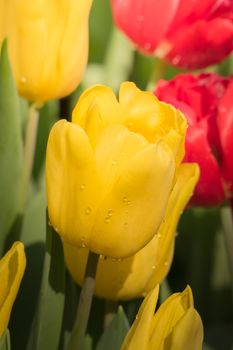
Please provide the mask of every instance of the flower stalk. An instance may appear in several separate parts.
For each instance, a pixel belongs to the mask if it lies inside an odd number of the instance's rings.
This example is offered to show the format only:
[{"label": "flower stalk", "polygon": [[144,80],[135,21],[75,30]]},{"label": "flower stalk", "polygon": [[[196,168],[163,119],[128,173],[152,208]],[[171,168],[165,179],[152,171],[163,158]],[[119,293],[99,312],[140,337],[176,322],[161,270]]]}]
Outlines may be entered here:
[{"label": "flower stalk", "polygon": [[68,346],[68,350],[76,349],[81,350],[86,332],[92,301],[94,292],[95,284],[95,277],[98,263],[99,255],[96,254],[90,251],[88,257],[84,279],[78,305],[77,312],[70,340]]}]

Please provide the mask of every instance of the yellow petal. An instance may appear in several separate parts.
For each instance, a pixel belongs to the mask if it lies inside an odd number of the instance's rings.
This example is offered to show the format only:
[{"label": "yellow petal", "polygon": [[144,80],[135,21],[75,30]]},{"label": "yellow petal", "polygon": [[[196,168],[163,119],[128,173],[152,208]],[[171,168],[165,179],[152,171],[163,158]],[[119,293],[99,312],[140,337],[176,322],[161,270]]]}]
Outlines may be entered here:
[{"label": "yellow petal", "polygon": [[87,136],[83,130],[77,125],[61,120],[54,125],[50,134],[48,142],[46,160],[46,182],[48,203],[49,215],[50,220],[55,229],[68,242],[77,246],[88,246],[91,232],[96,213],[97,208],[99,204],[99,199],[102,192],[102,184],[97,169],[94,154]]},{"label": "yellow petal", "polygon": [[94,251],[113,258],[122,258],[132,255],[144,247],[152,238],[156,232],[162,220],[172,185],[175,169],[174,159],[168,147],[162,143],[154,145],[149,145],[130,159],[116,179],[111,192],[106,195],[99,207],[92,233],[90,245],[90,250]]},{"label": "yellow petal", "polygon": [[83,129],[87,131],[87,125],[89,121],[90,117],[89,116],[93,108],[97,109],[99,114],[99,122],[102,128],[112,123],[121,123],[121,115],[118,102],[113,92],[110,88],[103,85],[96,85],[84,91],[76,105],[73,111],[72,116],[72,122],[80,125]]},{"label": "yellow petal", "polygon": [[139,312],[122,345],[121,350],[148,350],[148,344],[150,335],[151,325],[153,318],[154,313],[158,298],[159,287],[158,286],[150,292],[144,300],[139,310]]},{"label": "yellow petal", "polygon": [[193,193],[194,189],[199,177],[199,168],[197,164],[189,164],[183,163],[178,169],[177,176],[177,180],[171,193],[166,210],[162,225],[161,226],[157,235],[159,240],[158,245],[158,253],[156,257],[155,263],[155,268],[152,276],[145,290],[146,291],[150,290],[165,277],[170,267],[172,260],[175,236],[176,227],[179,220],[180,216],[191,197]]},{"label": "yellow petal", "polygon": [[[129,258],[121,259],[100,258],[98,264],[96,276],[95,293],[98,297],[105,298],[109,300],[129,300],[143,295],[146,286],[151,277],[155,268],[155,265],[157,253],[157,244],[158,240],[156,236],[142,249],[137,253]],[[85,271],[89,249],[77,248],[68,244],[63,241],[64,252],[66,264],[68,269],[76,283],[82,286]]]},{"label": "yellow petal", "polygon": [[26,264],[26,259],[24,251],[24,245],[20,242],[15,242],[11,248],[0,261],[0,279],[1,283],[0,292],[0,338],[4,332],[7,328],[10,317],[12,307],[19,289],[20,284],[23,276]]},{"label": "yellow petal", "polygon": [[203,327],[201,319],[198,313],[194,308],[190,307],[184,315],[178,322],[174,327],[172,331],[166,339],[164,348],[168,350],[179,350],[183,349],[196,350],[201,350],[203,341]]},{"label": "yellow petal", "polygon": [[[4,9],[4,23],[2,31],[7,36],[9,47],[10,58],[17,83],[20,93],[30,100],[41,102],[54,98],[59,98],[68,94],[73,91],[80,81],[87,61],[88,45],[88,18],[92,0],[81,1],[71,0],[51,0],[47,1],[35,0],[34,1],[26,0],[21,1],[13,0],[8,2]],[[3,34],[0,32],[0,39]],[[1,14],[3,10],[1,5],[1,11]]]},{"label": "yellow petal", "polygon": [[164,349],[164,344],[165,338],[169,335],[173,328],[184,315],[190,307],[193,307],[193,298],[191,289],[188,287],[181,293],[176,293],[170,296],[160,307],[154,316],[153,321],[151,327],[151,336],[149,345],[148,349],[156,349],[160,350]]}]

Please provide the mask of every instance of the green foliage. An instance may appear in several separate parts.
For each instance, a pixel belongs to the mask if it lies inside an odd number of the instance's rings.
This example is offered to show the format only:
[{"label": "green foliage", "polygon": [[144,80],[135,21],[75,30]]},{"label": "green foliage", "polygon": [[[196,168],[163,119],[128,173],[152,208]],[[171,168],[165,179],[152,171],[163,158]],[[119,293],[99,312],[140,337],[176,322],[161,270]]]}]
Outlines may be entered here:
[{"label": "green foliage", "polygon": [[21,118],[20,114],[19,101],[16,88],[9,63],[7,53],[7,44],[4,42],[1,49],[0,66],[0,128],[1,132],[0,141],[0,162],[1,166],[0,177],[0,229],[0,256],[4,253],[2,251],[7,234],[19,210],[20,183],[21,179],[22,157],[21,123]]},{"label": "green foliage", "polygon": [[112,321],[106,329],[101,338],[97,346],[96,350],[120,350],[121,346],[130,326],[127,318],[122,307],[120,306],[117,313],[114,317]]},{"label": "green foliage", "polygon": [[46,249],[42,281],[37,311],[34,319],[28,346],[27,349],[34,350],[38,350],[42,349],[47,350],[57,350],[58,348],[62,324],[64,305],[65,272],[64,260],[61,240],[57,234],[49,224],[47,218],[47,230]]},{"label": "green foliage", "polygon": [[1,337],[0,340],[0,350],[11,350],[10,339],[10,334],[8,328]]}]

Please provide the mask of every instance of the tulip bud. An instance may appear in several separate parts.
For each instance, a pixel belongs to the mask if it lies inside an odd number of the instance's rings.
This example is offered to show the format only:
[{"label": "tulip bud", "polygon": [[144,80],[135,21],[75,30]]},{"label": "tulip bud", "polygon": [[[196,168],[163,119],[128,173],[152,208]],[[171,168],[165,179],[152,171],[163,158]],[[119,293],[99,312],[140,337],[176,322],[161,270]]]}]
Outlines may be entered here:
[{"label": "tulip bud", "polygon": [[214,74],[202,74],[198,75],[184,74],[178,76],[170,81],[162,81],[158,82],[155,93],[160,99],[175,106],[181,110],[185,115],[189,125],[186,138],[186,149],[184,161],[189,162],[197,162],[200,167],[200,179],[198,183],[193,197],[191,203],[195,205],[215,205],[220,204],[226,199],[232,199],[233,193],[233,164],[232,160],[233,154],[232,138],[233,128],[233,109],[232,105],[233,79],[224,77]]},{"label": "tulip bud", "polygon": [[[182,164],[179,168],[177,174],[177,179],[169,198],[165,214],[161,225],[158,232],[146,246],[134,255],[128,258],[119,260],[115,259],[104,259],[103,257],[99,260],[96,277],[95,295],[104,298],[112,300],[129,299],[140,297],[146,294],[164,279],[169,270],[172,261],[176,227],[181,213],[192,195],[199,174],[198,167],[194,164]],[[63,244],[66,263],[69,271],[76,282],[81,286],[83,281],[88,254],[88,249],[82,248],[77,248],[64,242]],[[141,234],[143,234],[143,227],[141,227]]]},{"label": "tulip bud", "polygon": [[163,219],[170,194],[173,188],[179,166],[184,154],[184,143],[186,124],[184,117],[172,107],[158,101],[152,93],[139,91],[133,83],[123,83],[120,89],[118,101],[112,91],[104,86],[95,86],[84,92],[74,110],[71,123],[64,120],[57,122],[52,129],[48,141],[46,161],[46,178],[49,216],[51,223],[66,243],[79,247],[85,247],[96,253],[113,258],[124,258],[134,254],[145,246],[155,235]]},{"label": "tulip bud", "polygon": [[194,350],[202,350],[203,334],[203,328],[201,318],[194,308],[192,292],[189,286],[181,293],[176,293],[170,296],[159,308],[154,315],[154,313],[158,297],[158,287],[149,293],[142,303],[137,317],[127,335],[121,348],[121,350],[148,350],[152,349],[165,350],[185,349]]},{"label": "tulip bud", "polygon": [[0,43],[5,37],[8,40],[9,54],[14,74],[20,94],[30,100],[38,102],[64,97],[73,91],[80,82],[86,65],[88,49],[88,18],[92,0],[72,0],[52,1],[26,0],[20,1],[12,0],[6,3],[2,2],[1,12],[4,16],[1,22],[0,33]]},{"label": "tulip bud", "polygon": [[193,69],[202,68],[212,64],[216,64],[226,57],[233,49],[233,23],[232,19],[233,1],[211,0],[198,0],[194,1],[178,0],[136,0],[111,0],[113,16],[117,25],[135,44],[141,51],[151,55],[156,55],[166,60],[170,63],[176,66]]},{"label": "tulip bud", "polygon": [[24,251],[24,245],[20,242],[15,242],[11,248],[0,261],[0,279],[1,283],[0,294],[0,338],[4,332],[7,328],[10,317],[12,307],[19,289],[20,285],[24,272],[26,264],[26,259]]}]

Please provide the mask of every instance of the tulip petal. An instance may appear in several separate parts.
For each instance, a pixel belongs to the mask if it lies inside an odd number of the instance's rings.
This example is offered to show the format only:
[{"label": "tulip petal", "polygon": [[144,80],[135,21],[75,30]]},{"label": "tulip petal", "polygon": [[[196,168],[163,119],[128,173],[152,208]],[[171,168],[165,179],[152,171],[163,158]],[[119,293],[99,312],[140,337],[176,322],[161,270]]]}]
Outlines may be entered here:
[{"label": "tulip petal", "polygon": [[166,33],[170,24],[174,17],[180,0],[163,0],[163,2],[151,0],[142,2],[141,0],[112,0],[111,2],[113,11],[113,15],[117,25],[128,35],[130,39],[134,41],[140,48],[142,50],[149,53],[152,53],[161,39]]},{"label": "tulip petal", "polygon": [[99,122],[102,128],[112,123],[121,123],[121,114],[119,111],[119,104],[114,93],[111,88],[103,85],[96,85],[84,91],[80,97],[73,111],[72,116],[72,122],[81,126],[87,133],[87,125],[89,122],[89,115],[93,108],[97,108],[99,113]]},{"label": "tulip petal", "polygon": [[[143,92],[138,89],[134,83],[126,82],[121,84],[119,95],[119,104],[128,111],[124,113],[124,124],[132,131],[140,133],[150,142],[155,142],[164,136],[164,139],[169,132],[177,133],[184,144],[184,138],[187,126],[186,118],[172,106],[159,101],[152,92]],[[180,148],[180,141],[178,139],[176,148]],[[172,150],[174,145],[170,145]]]},{"label": "tulip petal", "polygon": [[196,205],[212,205],[217,204],[223,201],[225,197],[221,180],[221,175],[219,167],[214,155],[213,154],[207,139],[207,127],[203,127],[203,125],[190,127],[190,130],[188,129],[186,141],[186,152],[185,156],[184,161],[189,162],[193,162],[198,161],[200,168],[200,178],[196,187],[194,195],[190,202]]},{"label": "tulip petal", "polygon": [[232,159],[233,151],[233,106],[232,102],[233,88],[233,82],[231,82],[228,87],[224,95],[220,101],[218,110],[217,121],[221,141],[223,157],[223,173],[225,180],[225,189],[227,194],[229,195],[233,193],[233,163]]},{"label": "tulip petal", "polygon": [[163,346],[165,339],[179,320],[181,319],[190,307],[193,307],[193,299],[192,292],[189,286],[181,293],[175,293],[170,296],[159,308],[155,313],[151,327],[151,336],[149,344],[149,348],[154,349],[159,349]]},{"label": "tulip petal", "polygon": [[24,245],[20,242],[15,242],[11,248],[0,261],[0,278],[1,282],[0,295],[0,338],[8,326],[9,319],[12,307],[19,289],[20,284],[23,276],[26,264],[26,259],[24,251]]},{"label": "tulip petal", "polygon": [[110,257],[121,258],[132,255],[145,246],[152,238],[156,232],[162,220],[171,188],[175,171],[175,165],[173,156],[169,148],[161,142],[160,143],[148,146],[129,160],[124,169],[115,182],[111,192],[103,200],[98,211],[92,233],[90,249],[97,253],[101,253]]},{"label": "tulip petal", "polygon": [[121,350],[148,350],[148,344],[150,336],[151,326],[155,309],[157,302],[158,298],[159,286],[158,286],[150,292],[144,300],[141,306],[134,322],[127,335],[121,348]]},{"label": "tulip petal", "polygon": [[97,169],[94,153],[87,136],[83,130],[77,125],[61,120],[54,125],[50,134],[48,142],[46,160],[46,179],[49,216],[51,222],[57,232],[68,242],[77,246],[88,246],[91,232],[102,189],[102,184]]},{"label": "tulip petal", "polygon": [[202,321],[197,311],[191,306],[184,315],[178,322],[174,327],[172,331],[165,340],[165,344],[164,348],[169,349],[181,349],[198,350],[202,350],[203,336],[203,330]]},{"label": "tulip petal", "polygon": [[[199,177],[199,169],[197,164],[182,164],[178,170],[177,175],[177,180],[173,189],[170,196],[164,218],[158,233],[157,235],[159,240],[158,245],[158,252],[154,261],[154,265],[155,267],[152,275],[145,289],[145,292],[150,290],[165,277],[170,267],[172,259],[174,246],[175,234],[176,227],[181,213],[184,209],[193,193],[194,189]],[[151,244],[149,242],[148,246]],[[146,250],[146,247],[143,249]]]},{"label": "tulip petal", "polygon": [[[189,26],[181,27],[181,29],[176,32],[172,38],[170,37],[167,45],[171,46],[169,52],[165,53],[166,59],[174,65],[185,68],[192,69],[200,69],[212,64],[216,64],[230,53],[233,48],[233,42],[232,38],[233,32],[233,24],[231,20],[219,17],[208,21],[201,20]],[[161,46],[165,44],[162,42]]]}]

